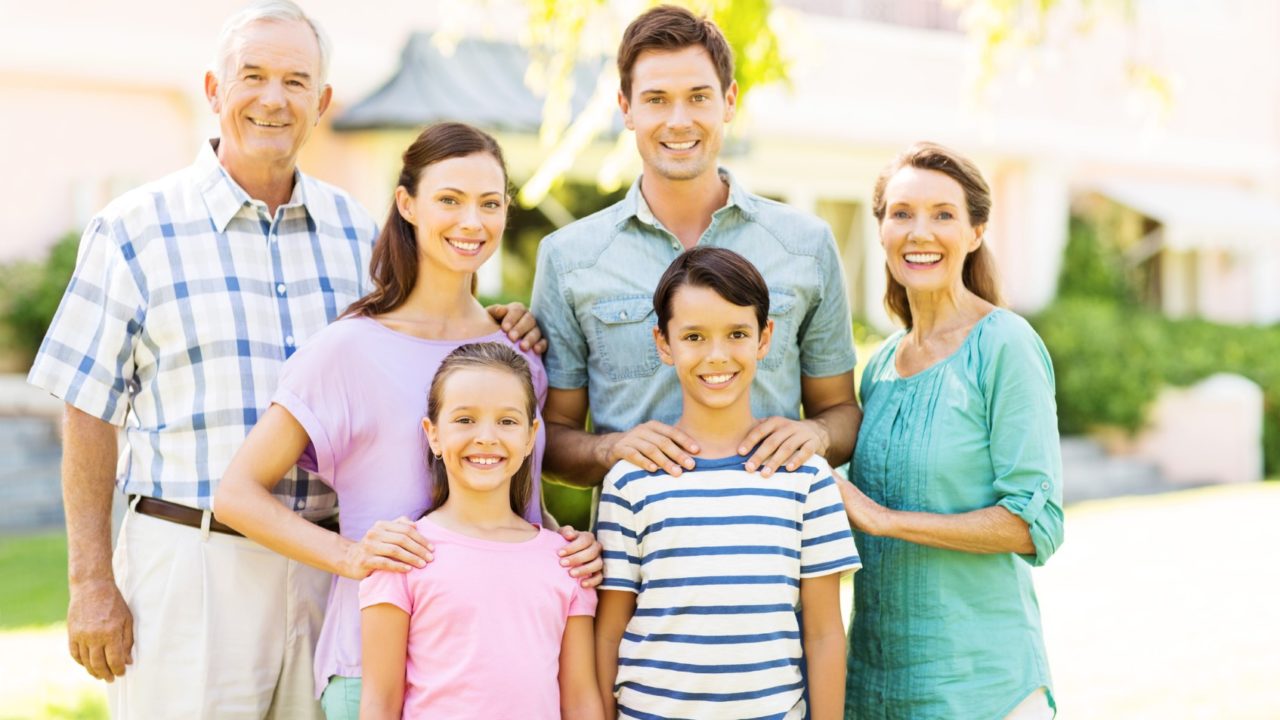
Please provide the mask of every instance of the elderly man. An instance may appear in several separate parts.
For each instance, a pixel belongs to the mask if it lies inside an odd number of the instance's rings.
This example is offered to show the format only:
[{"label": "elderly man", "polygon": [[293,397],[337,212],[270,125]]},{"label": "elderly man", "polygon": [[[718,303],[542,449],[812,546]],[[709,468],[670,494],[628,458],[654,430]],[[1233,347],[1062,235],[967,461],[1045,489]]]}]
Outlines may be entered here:
[{"label": "elderly man", "polygon": [[[132,718],[301,718],[321,715],[313,694],[312,655],[331,576],[266,550],[212,519],[211,499],[222,472],[273,394],[281,365],[300,345],[368,290],[367,269],[377,226],[347,193],[298,172],[296,156],[330,102],[327,41],[317,25],[289,0],[253,4],[228,20],[220,36],[215,67],[205,75],[205,95],[219,119],[221,137],[201,147],[193,166],[119,197],[91,221],[83,237],[75,273],[28,378],[66,402],[63,484],[67,520],[70,593],[68,624],[70,652],[92,675],[108,681],[113,716]],[[334,497],[330,489],[296,468],[273,489],[279,501],[316,524],[333,528]],[[119,426],[125,427],[128,445],[119,482],[130,503],[112,566],[110,520]],[[512,331],[517,311],[492,310],[517,337],[533,325],[531,316]]]}]

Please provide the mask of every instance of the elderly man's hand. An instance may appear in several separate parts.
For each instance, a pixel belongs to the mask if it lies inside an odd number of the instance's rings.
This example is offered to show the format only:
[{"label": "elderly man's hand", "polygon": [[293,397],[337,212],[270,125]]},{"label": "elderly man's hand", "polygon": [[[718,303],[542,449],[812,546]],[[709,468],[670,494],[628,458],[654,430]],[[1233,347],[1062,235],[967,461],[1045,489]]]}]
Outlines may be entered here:
[{"label": "elderly man's hand", "polygon": [[570,542],[558,552],[562,566],[568,567],[571,576],[580,579],[580,584],[585,588],[597,587],[603,580],[602,546],[590,532],[575,530],[572,526],[566,525],[559,529],[560,534]]},{"label": "elderly man's hand", "polygon": [[109,578],[100,578],[71,585],[67,619],[68,643],[71,656],[95,678],[110,682],[125,673],[127,664],[132,663],[133,622],[131,613],[114,580]]},{"label": "elderly man's hand", "polygon": [[519,342],[521,348],[527,351],[531,349],[540,355],[545,353],[548,345],[547,341],[543,338],[535,318],[524,305],[518,302],[514,302],[503,305],[493,305],[486,308],[487,312],[498,322],[511,340]]}]

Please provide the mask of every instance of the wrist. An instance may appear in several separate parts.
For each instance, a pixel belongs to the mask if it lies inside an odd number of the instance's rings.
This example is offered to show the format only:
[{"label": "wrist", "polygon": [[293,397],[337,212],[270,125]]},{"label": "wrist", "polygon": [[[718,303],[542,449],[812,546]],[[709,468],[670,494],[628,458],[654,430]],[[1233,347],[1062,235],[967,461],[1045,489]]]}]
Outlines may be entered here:
[{"label": "wrist", "polygon": [[824,423],[816,419],[808,419],[801,422],[807,423],[815,435],[817,442],[817,446],[814,453],[825,458],[830,447],[830,434],[828,429]]},{"label": "wrist", "polygon": [[607,470],[612,468],[622,457],[615,457],[615,451],[624,433],[616,432],[599,436],[595,448],[595,457],[597,464]]}]

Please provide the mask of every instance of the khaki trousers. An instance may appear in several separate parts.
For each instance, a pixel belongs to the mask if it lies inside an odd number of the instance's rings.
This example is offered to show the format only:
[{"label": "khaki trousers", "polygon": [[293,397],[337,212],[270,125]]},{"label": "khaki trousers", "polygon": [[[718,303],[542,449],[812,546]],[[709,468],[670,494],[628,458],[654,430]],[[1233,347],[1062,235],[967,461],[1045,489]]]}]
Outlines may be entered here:
[{"label": "khaki trousers", "polygon": [[249,720],[266,718],[323,719],[314,691],[313,654],[330,586],[331,575],[288,559],[241,537],[194,528],[139,514],[130,507],[122,526],[113,562],[118,585],[132,613],[134,625],[133,663],[107,689],[113,719]]}]

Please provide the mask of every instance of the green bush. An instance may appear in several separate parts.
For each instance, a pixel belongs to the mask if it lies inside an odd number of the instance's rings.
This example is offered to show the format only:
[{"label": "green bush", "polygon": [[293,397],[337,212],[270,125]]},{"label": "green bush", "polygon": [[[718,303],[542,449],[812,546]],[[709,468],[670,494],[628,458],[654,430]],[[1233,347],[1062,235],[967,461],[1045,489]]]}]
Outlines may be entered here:
[{"label": "green bush", "polygon": [[40,262],[22,261],[0,266],[0,320],[15,351],[29,361],[33,358],[54,315],[74,269],[79,243],[79,234],[69,232],[55,243],[44,260]]},{"label": "green bush", "polygon": [[1134,431],[1142,427],[1149,406],[1162,385],[1188,386],[1219,372],[1240,374],[1258,384],[1264,392],[1264,462],[1267,475],[1280,474],[1280,326],[1227,326],[1200,320],[1171,320],[1156,312],[1097,298],[1063,298],[1032,320],[1052,355],[1055,369],[1060,428],[1065,433],[1077,433],[1106,424]]}]

